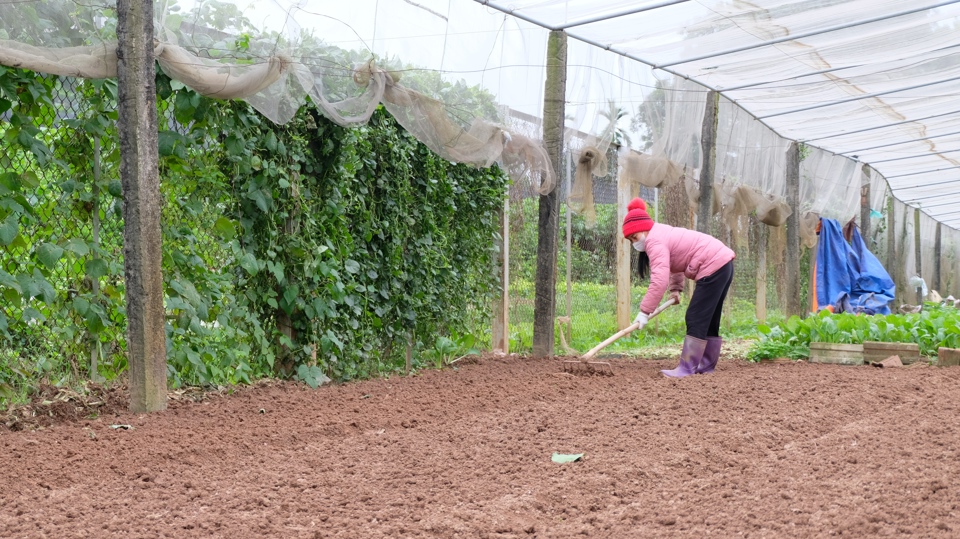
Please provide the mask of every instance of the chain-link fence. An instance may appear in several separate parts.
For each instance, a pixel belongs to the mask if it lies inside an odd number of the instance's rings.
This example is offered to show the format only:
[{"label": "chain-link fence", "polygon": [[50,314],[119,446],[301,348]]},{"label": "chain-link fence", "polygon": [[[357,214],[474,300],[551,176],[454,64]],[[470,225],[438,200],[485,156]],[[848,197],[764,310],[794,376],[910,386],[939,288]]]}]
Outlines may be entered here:
[{"label": "chain-link fence", "polygon": [[[557,353],[583,351],[597,342],[597,336],[607,336],[618,329],[616,322],[617,298],[617,242],[622,241],[621,223],[618,213],[617,161],[611,153],[609,174],[592,182],[596,225],[589,226],[583,216],[571,211],[566,203],[572,166],[559,175],[560,201],[556,310],[558,321],[556,345]],[[711,224],[711,234],[723,241],[736,252],[735,275],[725,306],[724,324],[734,319],[745,320],[752,324],[783,319],[786,293],[784,276],[786,236],[785,227],[771,227],[751,216],[741,217],[733,222],[725,222],[717,214]],[[531,350],[534,314],[536,261],[539,200],[535,193],[513,190],[510,201],[510,350],[523,352]],[[655,221],[695,230],[694,210],[682,181],[664,189],[655,189],[641,186],[637,194],[647,202],[650,214]],[[631,249],[630,275],[631,283],[630,302],[631,318],[638,308],[647,283],[636,277],[636,253]],[[800,270],[802,300],[808,303],[809,271]],[[801,268],[809,268],[811,249],[803,249]],[[664,314],[663,318],[672,317],[674,327],[682,321],[682,314]]]},{"label": "chain-link fence", "polygon": [[[566,204],[571,166],[560,174],[560,211],[556,317],[566,328],[557,327],[556,349],[559,353],[576,351],[575,340],[582,351],[617,330],[617,242],[621,240],[616,160],[612,158],[608,176],[593,181],[596,224],[589,227],[584,217],[570,211]],[[871,199],[861,211],[867,216],[862,236],[868,250],[880,261],[896,285],[896,297],[889,307],[894,312],[912,312],[918,303],[917,276],[928,291],[937,291],[941,297],[960,297],[960,266],[956,262],[957,230],[938,224],[918,210],[893,199],[882,178],[875,179]],[[708,231],[736,251],[735,275],[724,309],[724,325],[738,320],[741,332],[762,323],[784,320],[789,293],[786,277],[787,225],[769,227],[752,214],[723,219],[720,211],[712,219]],[[532,345],[539,200],[535,194],[516,189],[511,193],[510,216],[510,350],[528,352]],[[652,217],[658,222],[692,229],[696,229],[695,210],[683,181],[662,189],[641,188],[639,195],[646,201]],[[800,246],[798,274],[801,310],[805,313],[815,310],[810,284],[817,243]],[[631,313],[636,312],[645,285],[635,276],[636,253],[631,253]],[[864,224],[862,215],[849,216],[859,226]],[[926,300],[936,299],[938,295],[928,294]]]},{"label": "chain-link fence", "polygon": [[[122,195],[116,127],[116,82],[27,75],[20,86],[35,96],[14,104],[0,119],[0,133],[5,149],[0,155],[0,174],[5,192],[0,239],[0,264],[4,298],[0,323],[9,338],[0,340],[0,370],[30,378],[61,379],[65,373],[77,378],[100,379],[99,366],[107,373],[117,373],[125,369],[125,339]],[[224,247],[211,233],[211,215],[222,214],[222,208],[207,207],[217,199],[190,196],[198,186],[168,182],[162,184],[165,255],[208,261],[218,260]],[[185,131],[174,117],[174,103],[161,100],[159,104],[162,129]],[[54,372],[68,365],[71,372]]]}]

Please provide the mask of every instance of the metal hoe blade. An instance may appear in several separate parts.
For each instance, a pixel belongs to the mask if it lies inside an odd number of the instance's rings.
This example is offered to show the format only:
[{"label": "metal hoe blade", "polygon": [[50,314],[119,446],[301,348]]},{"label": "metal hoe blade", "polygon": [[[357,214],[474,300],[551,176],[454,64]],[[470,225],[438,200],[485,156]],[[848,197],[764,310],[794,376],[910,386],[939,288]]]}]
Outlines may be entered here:
[{"label": "metal hoe blade", "polygon": [[576,375],[589,375],[610,376],[614,375],[610,362],[577,360],[567,360],[562,363],[563,372]]}]

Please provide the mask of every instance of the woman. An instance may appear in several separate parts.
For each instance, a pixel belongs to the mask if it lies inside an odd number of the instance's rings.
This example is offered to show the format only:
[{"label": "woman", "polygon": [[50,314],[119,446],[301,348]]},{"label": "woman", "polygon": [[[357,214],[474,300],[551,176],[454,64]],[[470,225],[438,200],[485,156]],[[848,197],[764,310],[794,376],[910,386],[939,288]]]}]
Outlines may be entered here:
[{"label": "woman", "polygon": [[650,275],[650,284],[641,302],[639,313],[634,321],[642,329],[668,289],[671,297],[679,303],[685,277],[696,281],[696,287],[686,312],[686,334],[678,368],[661,371],[669,377],[681,378],[693,374],[712,373],[718,361],[722,343],[719,333],[722,306],[734,274],[733,260],[736,254],[720,241],[704,233],[654,222],[646,212],[646,205],[642,199],[636,197],[628,204],[628,212],[623,223],[623,234],[639,252],[638,273],[642,280]]}]

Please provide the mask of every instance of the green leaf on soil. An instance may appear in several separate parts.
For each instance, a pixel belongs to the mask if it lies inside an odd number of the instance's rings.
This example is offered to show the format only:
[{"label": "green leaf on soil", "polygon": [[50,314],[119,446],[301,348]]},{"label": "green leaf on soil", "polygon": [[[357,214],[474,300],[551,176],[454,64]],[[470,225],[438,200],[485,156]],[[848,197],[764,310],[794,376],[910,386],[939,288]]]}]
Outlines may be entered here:
[{"label": "green leaf on soil", "polygon": [[567,463],[580,461],[583,457],[584,454],[563,454],[555,452],[552,456],[552,461],[556,463]]}]

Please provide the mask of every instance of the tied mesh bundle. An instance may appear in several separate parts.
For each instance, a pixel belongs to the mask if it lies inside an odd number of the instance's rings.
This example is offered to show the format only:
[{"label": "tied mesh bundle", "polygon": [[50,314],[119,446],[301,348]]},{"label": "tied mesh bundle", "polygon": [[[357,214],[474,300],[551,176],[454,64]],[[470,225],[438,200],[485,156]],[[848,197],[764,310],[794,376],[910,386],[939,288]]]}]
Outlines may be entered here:
[{"label": "tied mesh bundle", "polygon": [[633,152],[631,152],[624,157],[623,166],[623,174],[626,180],[634,184],[638,184],[653,188],[666,188],[680,180],[683,176],[683,169],[676,163],[662,156],[655,156]]},{"label": "tied mesh bundle", "polygon": [[[509,176],[517,182],[526,177],[541,195],[547,194],[553,190],[555,182],[548,156],[542,145],[535,139],[515,132],[503,131],[505,142],[501,160]],[[540,181],[536,184],[538,176]]]},{"label": "tied mesh bundle", "polygon": [[804,213],[800,219],[800,230],[801,244],[808,248],[813,248],[817,243],[817,226],[820,221],[820,215],[814,212],[807,211],[809,212]]},{"label": "tied mesh bundle", "polygon": [[[695,212],[698,211],[701,195],[700,184],[700,180],[692,174],[688,174],[683,176],[685,189],[687,196],[690,209]],[[711,214],[718,214],[722,209],[720,198],[715,192],[712,198]],[[715,181],[714,186],[714,192],[718,189]]]},{"label": "tied mesh bundle", "polygon": [[606,176],[608,165],[606,157],[600,149],[594,146],[587,146],[581,153],[578,159],[573,186],[568,198],[568,204],[573,211],[583,217],[588,228],[596,225],[596,215],[593,194],[593,175]]},{"label": "tied mesh bundle", "polygon": [[782,197],[766,193],[759,193],[756,208],[756,213],[759,220],[768,225],[778,227],[783,225],[792,213],[792,210]]},{"label": "tied mesh bundle", "polygon": [[[518,181],[524,177],[529,178],[532,183],[540,182],[533,186],[541,194],[548,194],[555,187],[555,175],[545,150],[539,142],[482,119],[476,117],[466,129],[453,120],[442,102],[417,91],[400,85],[394,73],[386,73],[383,102],[386,108],[403,127],[437,154],[455,162],[469,164],[476,167],[485,168],[496,162],[502,162],[513,179]],[[377,70],[371,65],[370,70],[375,73],[385,73]]]},{"label": "tied mesh bundle", "polygon": [[782,197],[764,192],[755,187],[734,181],[727,178],[722,178],[717,190],[724,219],[731,222],[739,217],[755,212],[758,220],[767,225],[778,227],[783,225],[788,217],[792,214],[792,210]]}]

